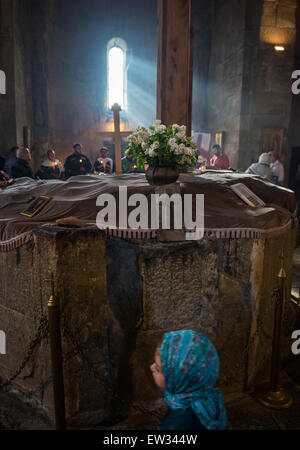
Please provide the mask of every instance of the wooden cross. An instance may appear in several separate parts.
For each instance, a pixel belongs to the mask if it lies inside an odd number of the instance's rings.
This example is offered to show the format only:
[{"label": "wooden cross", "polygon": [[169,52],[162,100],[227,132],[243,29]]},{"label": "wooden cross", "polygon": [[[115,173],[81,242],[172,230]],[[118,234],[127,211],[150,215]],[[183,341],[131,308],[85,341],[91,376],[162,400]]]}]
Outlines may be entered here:
[{"label": "wooden cross", "polygon": [[93,140],[100,137],[105,138],[114,138],[115,152],[116,174],[122,174],[122,165],[121,158],[122,160],[121,151],[121,138],[129,136],[133,131],[128,131],[120,132],[120,113],[121,109],[120,105],[116,103],[111,108],[114,114],[114,132],[102,132],[90,131],[90,138]]},{"label": "wooden cross", "polygon": [[6,76],[4,71],[0,70],[0,94],[6,94]]}]

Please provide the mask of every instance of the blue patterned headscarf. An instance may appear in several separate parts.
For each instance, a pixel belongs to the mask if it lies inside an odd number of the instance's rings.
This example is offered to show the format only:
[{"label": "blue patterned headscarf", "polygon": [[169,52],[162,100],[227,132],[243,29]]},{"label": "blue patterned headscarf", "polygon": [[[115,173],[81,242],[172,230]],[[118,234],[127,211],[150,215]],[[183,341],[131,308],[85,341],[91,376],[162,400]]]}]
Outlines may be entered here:
[{"label": "blue patterned headscarf", "polygon": [[167,389],[165,391],[165,399],[170,409],[183,409],[192,408],[194,412],[204,427],[209,430],[225,429],[227,421],[226,412],[223,405],[223,397],[221,391],[214,387],[216,381],[218,377],[219,365],[219,359],[216,349],[208,338],[201,334],[191,330],[182,330],[180,331],[170,332],[165,334],[160,349],[161,363]]}]

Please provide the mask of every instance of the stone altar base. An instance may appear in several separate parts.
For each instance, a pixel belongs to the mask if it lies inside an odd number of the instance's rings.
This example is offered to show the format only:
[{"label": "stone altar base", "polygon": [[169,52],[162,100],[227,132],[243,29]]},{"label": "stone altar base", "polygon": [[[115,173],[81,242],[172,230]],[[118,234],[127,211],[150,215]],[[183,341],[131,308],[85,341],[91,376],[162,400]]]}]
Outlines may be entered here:
[{"label": "stone altar base", "polygon": [[[104,233],[93,227],[82,228],[42,227],[34,230],[34,240],[12,252],[0,253],[1,284],[0,289],[0,328],[7,333],[7,354],[0,357],[0,379],[5,380],[14,374],[27,354],[29,346],[37,331],[41,317],[47,314],[47,304],[50,294],[50,287],[44,280],[53,272],[56,281],[55,288],[65,319],[63,343],[65,388],[68,426],[77,428],[116,422],[130,413],[131,401],[150,410],[156,408],[161,397],[153,382],[149,367],[152,362],[155,349],[166,331],[187,328],[198,330],[211,338],[219,352],[221,362],[219,387],[227,392],[236,392],[251,388],[262,376],[268,376],[272,341],[274,302],[272,291],[277,287],[277,276],[280,266],[280,253],[284,241],[284,262],[288,277],[288,290],[291,283],[292,255],[294,250],[296,231],[290,230],[280,237],[262,240],[244,239],[219,239],[207,237],[199,241],[167,242],[129,240],[107,237]],[[49,342],[48,336],[36,348],[21,374],[7,387],[42,409],[54,422],[53,395]],[[288,303],[285,316],[282,355],[283,362],[291,355],[291,332],[297,319],[292,304]]]}]

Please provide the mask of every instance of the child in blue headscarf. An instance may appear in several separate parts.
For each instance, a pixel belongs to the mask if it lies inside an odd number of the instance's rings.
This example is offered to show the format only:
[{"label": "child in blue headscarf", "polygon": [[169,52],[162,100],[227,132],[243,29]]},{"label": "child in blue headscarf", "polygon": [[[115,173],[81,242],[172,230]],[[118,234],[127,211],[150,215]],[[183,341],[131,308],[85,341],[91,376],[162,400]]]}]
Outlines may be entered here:
[{"label": "child in blue headscarf", "polygon": [[150,366],[155,383],[164,390],[164,398],[169,407],[168,413],[161,426],[162,430],[196,429],[219,430],[225,429],[227,420],[221,391],[214,387],[218,376],[219,366],[219,359],[216,349],[208,338],[201,334],[191,330],[182,330],[167,333],[164,335],[162,343],[155,356],[155,363]]}]

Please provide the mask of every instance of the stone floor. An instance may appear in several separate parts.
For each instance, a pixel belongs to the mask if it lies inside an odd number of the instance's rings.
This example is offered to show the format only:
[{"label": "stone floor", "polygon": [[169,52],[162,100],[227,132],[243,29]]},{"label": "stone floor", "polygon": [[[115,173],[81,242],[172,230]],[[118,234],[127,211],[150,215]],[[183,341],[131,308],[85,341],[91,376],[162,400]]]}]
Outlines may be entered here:
[{"label": "stone floor", "polygon": [[[274,410],[263,407],[255,401],[251,394],[245,393],[225,395],[224,400],[227,412],[228,420],[228,428],[232,430],[300,430],[300,355],[295,357],[292,361],[281,373],[281,384],[292,394],[294,401],[291,407],[286,410]],[[41,412],[39,413],[24,401],[12,393],[8,394],[0,391],[0,429],[50,429],[54,427],[49,421]],[[122,422],[115,424],[102,425],[99,429],[153,429],[153,424],[152,426],[145,422],[145,416],[134,414],[128,419]],[[300,244],[295,251],[294,262],[294,273],[292,289],[293,301],[300,306]]]},{"label": "stone floor", "polygon": [[[285,410],[273,410],[262,406],[254,400],[252,396],[244,393],[225,398],[225,402],[228,418],[228,428],[234,430],[276,430],[280,429],[289,430],[300,430],[300,365],[298,360],[298,375],[293,378],[285,370],[281,374],[281,384],[292,394],[294,401],[291,407]],[[289,369],[294,375],[296,369],[297,368]]]},{"label": "stone floor", "polygon": [[16,430],[51,429],[52,427],[47,417],[40,413],[36,413],[38,412],[18,396],[12,393],[0,392],[0,430]]},{"label": "stone floor", "polygon": [[[228,418],[228,429],[235,430],[300,430],[300,365],[297,361],[298,367],[292,367],[281,373],[281,383],[293,396],[294,400],[293,404],[289,409],[279,411],[266,408],[257,403],[250,394],[243,393],[226,396],[224,400]],[[13,394],[9,394],[0,393],[0,429],[50,429],[53,427],[47,419],[42,414],[38,414],[30,406],[25,404]],[[110,424],[98,428],[100,429],[154,429],[149,423],[145,423],[145,417],[136,415],[132,415],[130,419],[114,425]],[[293,379],[289,374],[293,375]]]}]

